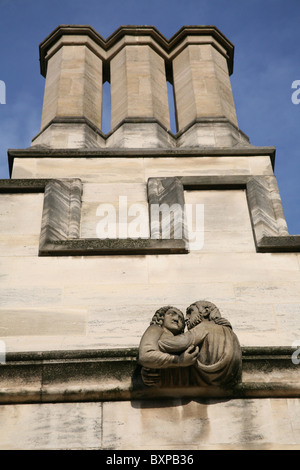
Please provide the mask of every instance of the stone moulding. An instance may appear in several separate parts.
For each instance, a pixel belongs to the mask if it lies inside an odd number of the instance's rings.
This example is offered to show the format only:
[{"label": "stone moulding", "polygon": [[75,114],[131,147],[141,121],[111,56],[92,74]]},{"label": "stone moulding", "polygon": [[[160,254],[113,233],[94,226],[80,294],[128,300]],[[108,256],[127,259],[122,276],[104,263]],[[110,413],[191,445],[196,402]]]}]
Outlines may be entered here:
[{"label": "stone moulding", "polygon": [[[189,253],[184,235],[185,233],[184,220],[180,219],[182,238],[173,238],[175,227],[170,228],[171,239],[162,239],[162,221],[158,222],[150,219],[150,226],[154,228],[149,239],[87,239],[79,238],[80,232],[81,198],[82,189],[81,180],[77,178],[69,179],[42,179],[0,180],[0,192],[4,193],[21,192],[45,192],[39,251],[40,256],[112,255],[179,254]],[[184,205],[184,189],[192,190],[211,189],[244,189],[246,193],[255,243],[257,252],[300,252],[300,235],[290,235],[287,229],[275,176],[224,175],[226,176],[184,176],[160,178],[149,178],[147,186],[149,207],[153,204],[166,204],[170,206],[177,203],[182,209]]]},{"label": "stone moulding", "polygon": [[129,25],[120,27],[106,39],[90,26],[86,25],[60,25],[39,45],[41,75],[45,76],[47,69],[47,62],[56,50],[64,44],[73,45],[83,44],[92,49],[104,62],[104,72],[106,72],[107,65],[120,49],[129,44],[134,44],[149,45],[168,62],[172,60],[187,44],[200,43],[209,43],[218,50],[226,58],[228,65],[229,73],[232,74],[233,68],[234,45],[214,26],[184,26],[168,40],[154,26],[137,26]]},{"label": "stone moulding", "polygon": [[[76,178],[68,179],[38,179],[0,180],[0,193],[29,192],[44,192],[44,200],[39,250],[39,256],[59,256],[119,255],[172,254],[187,253],[186,244],[183,239],[164,239],[160,238],[146,239],[97,239],[79,238],[80,232],[81,201],[82,187],[81,180]],[[151,189],[149,197],[151,201],[155,196],[155,190]],[[159,196],[159,200],[164,201],[163,197]],[[167,192],[167,197],[173,193]]]},{"label": "stone moulding", "polygon": [[59,149],[39,147],[37,146],[26,149],[8,149],[8,157],[10,176],[12,176],[13,167],[15,158],[19,159],[26,158],[94,158],[170,158],[178,157],[183,158],[195,157],[199,158],[206,157],[258,157],[265,156],[269,157],[273,170],[275,163],[275,155],[276,151],[274,147],[254,147],[214,148],[207,147],[202,149],[196,148],[175,148],[147,149],[139,148],[133,149],[119,148],[103,148]]},{"label": "stone moulding", "polygon": [[[39,256],[56,255],[97,255],[101,254],[108,255],[114,254],[118,255],[125,254],[154,254],[183,253],[187,252],[185,245],[184,240],[169,239],[160,239],[159,234],[152,239],[134,239],[130,238],[126,239],[85,239],[79,238],[80,230],[80,220],[82,187],[80,179],[72,179],[70,180],[53,180],[46,185],[45,191],[39,252]],[[151,191],[149,197],[149,203],[154,196],[155,191]]]},{"label": "stone moulding", "polygon": [[[82,116],[57,116],[52,119],[44,126],[40,130],[32,139],[33,148],[40,145],[47,151],[47,144],[36,143],[37,139],[49,128],[53,125],[61,126],[62,131],[67,126],[73,126],[75,125],[84,126],[98,136],[97,142],[92,140],[85,143],[84,147],[89,148],[100,149],[110,148],[111,144],[110,140],[116,134],[118,130],[124,126],[130,126],[132,132],[135,127],[137,134],[142,132],[142,126],[152,124],[162,133],[160,143],[158,147],[163,149],[166,146],[171,149],[180,148],[186,144],[181,141],[182,137],[196,126],[205,127],[209,126],[213,129],[227,129],[228,136],[230,133],[230,147],[239,146],[246,149],[253,147],[250,143],[249,138],[242,130],[237,127],[226,118],[222,116],[214,118],[197,118],[192,121],[184,128],[175,133],[169,129],[156,118],[146,117],[126,117],[113,127],[108,133],[104,133],[101,129],[97,128],[90,120]],[[228,147],[228,142],[220,141]],[[198,142],[195,146],[199,147],[202,145]],[[114,142],[111,147],[114,147]]]},{"label": "stone moulding", "polygon": [[224,176],[196,176],[192,177],[188,176],[180,177],[184,189],[194,190],[209,189],[244,189],[246,193],[253,234],[257,252],[300,252],[300,235],[289,235],[286,224],[277,183],[275,176],[260,176],[226,175]]},{"label": "stone moulding", "polygon": [[142,382],[140,378],[140,367],[137,362],[138,348],[105,350],[51,351],[7,353],[6,363],[0,365],[0,404],[100,401],[182,397],[192,398],[259,398],[278,397],[293,398],[300,397],[299,366],[294,364],[291,359],[294,351],[288,347],[243,347],[242,352],[243,371],[241,383],[232,388],[204,387],[174,387],[149,390]]}]

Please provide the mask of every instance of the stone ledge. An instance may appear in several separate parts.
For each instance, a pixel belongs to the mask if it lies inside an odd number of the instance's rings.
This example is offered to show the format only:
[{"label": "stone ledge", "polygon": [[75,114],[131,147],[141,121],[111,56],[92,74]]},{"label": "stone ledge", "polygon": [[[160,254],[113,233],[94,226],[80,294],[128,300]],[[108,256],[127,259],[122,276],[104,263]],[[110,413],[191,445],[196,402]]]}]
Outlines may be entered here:
[{"label": "stone ledge", "polygon": [[184,254],[188,253],[184,240],[171,240],[133,239],[96,239],[81,239],[49,241],[40,246],[39,255],[44,256],[54,255],[57,256],[76,256],[99,255],[135,255],[158,254]]},{"label": "stone ledge", "polygon": [[0,179],[0,193],[37,193],[44,192],[46,186],[52,179]]},{"label": "stone ledge", "polygon": [[260,241],[257,247],[257,252],[300,252],[300,235],[289,235],[285,236],[279,236],[281,237],[273,236],[264,236]]},{"label": "stone ledge", "polygon": [[243,375],[242,382],[232,389],[223,389],[216,387],[160,388],[153,389],[143,385],[140,374],[140,367],[137,362],[138,348],[126,349],[65,351],[56,351],[7,353],[6,363],[0,365],[0,404],[61,402],[116,401],[136,399],[156,399],[180,397],[199,398],[199,397],[210,398],[280,397],[291,398],[300,397],[299,365],[294,365],[291,359],[294,349],[287,347],[262,347],[258,348],[242,348],[243,356]]},{"label": "stone ledge", "polygon": [[276,149],[273,147],[245,147],[223,148],[208,147],[199,149],[193,148],[169,148],[151,149],[139,148],[135,149],[117,148],[81,149],[77,148],[71,149],[56,149],[40,147],[36,146],[25,149],[8,149],[8,155],[10,174],[12,174],[13,164],[15,158],[152,158],[197,157],[201,158],[206,157],[239,157],[248,156],[257,157],[266,156],[270,157],[272,166],[274,169],[275,155]]}]

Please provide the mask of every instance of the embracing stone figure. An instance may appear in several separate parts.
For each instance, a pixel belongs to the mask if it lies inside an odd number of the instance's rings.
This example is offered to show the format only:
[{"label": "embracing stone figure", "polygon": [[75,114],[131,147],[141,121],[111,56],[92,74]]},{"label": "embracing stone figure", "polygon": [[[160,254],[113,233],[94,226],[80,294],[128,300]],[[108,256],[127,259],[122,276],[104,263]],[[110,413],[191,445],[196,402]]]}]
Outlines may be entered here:
[{"label": "embracing stone figure", "polygon": [[[242,359],[240,344],[229,322],[221,316],[217,307],[209,301],[198,301],[188,306],[185,320],[181,310],[169,306],[163,307],[156,312],[149,327],[145,332],[141,340],[139,350],[139,361],[142,366],[142,377],[145,384],[149,386],[160,386],[164,387],[177,386],[218,386],[225,387],[234,385],[240,380]],[[189,331],[184,332],[185,322]]]}]

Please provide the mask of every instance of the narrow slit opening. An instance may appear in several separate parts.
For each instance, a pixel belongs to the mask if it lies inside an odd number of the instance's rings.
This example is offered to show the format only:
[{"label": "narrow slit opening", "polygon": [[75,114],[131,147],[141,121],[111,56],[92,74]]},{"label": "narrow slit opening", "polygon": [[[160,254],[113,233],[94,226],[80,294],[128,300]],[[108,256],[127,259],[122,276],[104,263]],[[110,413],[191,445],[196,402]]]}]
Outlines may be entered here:
[{"label": "narrow slit opening", "polygon": [[102,132],[105,134],[109,133],[111,129],[111,89],[110,84],[107,80],[103,83],[102,96]]},{"label": "narrow slit opening", "polygon": [[176,109],[175,104],[174,89],[173,85],[168,79],[167,81],[168,101],[169,109],[170,125],[170,129],[173,134],[177,134],[177,130]]}]

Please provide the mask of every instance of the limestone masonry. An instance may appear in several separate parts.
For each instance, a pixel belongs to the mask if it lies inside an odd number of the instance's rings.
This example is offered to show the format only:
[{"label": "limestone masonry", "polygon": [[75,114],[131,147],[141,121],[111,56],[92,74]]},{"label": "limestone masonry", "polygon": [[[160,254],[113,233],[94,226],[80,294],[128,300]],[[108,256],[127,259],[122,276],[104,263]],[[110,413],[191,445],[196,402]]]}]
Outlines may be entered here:
[{"label": "limestone masonry", "polygon": [[[45,86],[40,132],[33,139],[29,149],[8,149],[11,179],[0,181],[0,340],[6,354],[0,366],[0,449],[300,449],[300,235],[289,234],[274,173],[275,147],[255,147],[239,128],[230,81],[233,66],[234,46],[215,26],[184,26],[169,41],[156,28],[149,26],[122,26],[106,39],[89,26],[61,25],[40,44],[40,64]],[[140,341],[155,312],[163,306],[171,305],[184,312],[189,305],[198,300],[212,302],[232,326],[242,349],[242,375],[240,383],[228,388],[193,386],[150,388],[143,383],[137,358]],[[201,207],[202,217],[195,226],[183,219],[173,221],[155,216],[151,209],[154,204],[180,207]],[[103,83],[109,81],[111,100],[111,130],[106,135],[102,129],[102,105]],[[177,130],[171,133],[167,81],[173,86]],[[114,213],[114,227],[107,237],[99,237],[101,220]],[[194,246],[189,232],[202,242]],[[162,235],[166,226],[171,227],[169,237]],[[137,236],[132,233],[137,226],[143,227]],[[123,201],[128,209],[124,216]]]}]

